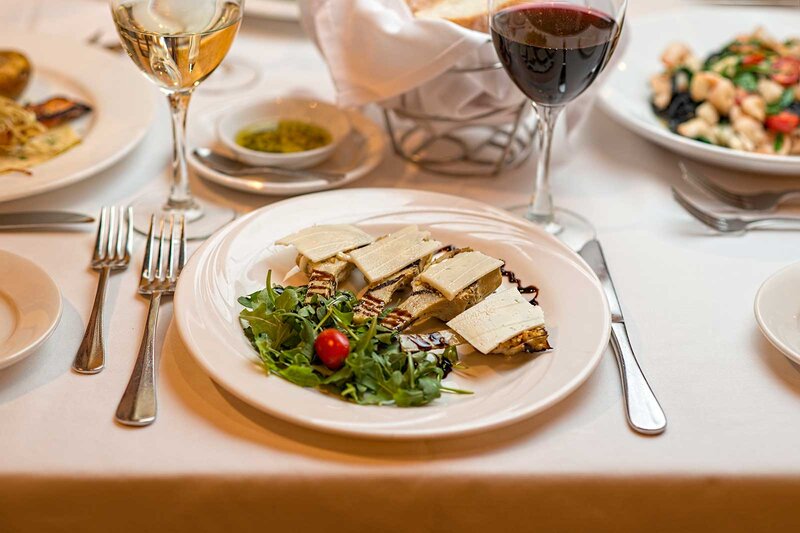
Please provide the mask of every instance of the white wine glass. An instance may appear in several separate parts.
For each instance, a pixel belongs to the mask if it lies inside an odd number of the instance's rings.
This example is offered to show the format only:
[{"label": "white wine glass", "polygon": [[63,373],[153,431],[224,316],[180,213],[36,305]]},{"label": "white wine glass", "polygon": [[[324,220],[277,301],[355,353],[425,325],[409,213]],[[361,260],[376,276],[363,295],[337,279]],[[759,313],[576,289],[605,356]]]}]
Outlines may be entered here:
[{"label": "white wine glass", "polygon": [[166,94],[170,107],[173,137],[172,182],[168,198],[164,201],[161,195],[145,195],[134,202],[135,219],[134,224],[138,231],[147,232],[151,214],[185,216],[187,223],[187,237],[195,239],[207,237],[234,217],[234,210],[202,202],[192,196],[189,185],[186,148],[186,116],[192,93],[220,64],[228,52],[238,31],[241,22],[244,0],[110,0],[112,15],[123,46],[129,56],[145,76]]},{"label": "white wine glass", "polygon": [[521,215],[568,242],[580,242],[594,233],[591,225],[579,215],[566,210],[554,208],[549,179],[551,147],[554,129],[559,115],[566,105],[588,89],[608,63],[614,51],[622,30],[628,0],[488,0],[492,39],[500,61],[510,78],[530,100],[537,113],[539,149],[536,177],[530,203],[519,210]]}]

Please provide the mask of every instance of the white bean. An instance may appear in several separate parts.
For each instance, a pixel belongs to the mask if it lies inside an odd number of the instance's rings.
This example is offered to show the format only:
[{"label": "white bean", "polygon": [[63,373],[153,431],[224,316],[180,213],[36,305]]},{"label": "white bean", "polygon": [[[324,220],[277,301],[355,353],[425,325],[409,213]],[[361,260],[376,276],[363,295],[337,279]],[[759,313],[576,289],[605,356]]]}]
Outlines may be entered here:
[{"label": "white bean", "polygon": [[764,140],[766,133],[762,123],[749,115],[743,115],[732,122],[733,129],[744,139],[749,140],[752,144],[753,148],[758,145]]},{"label": "white bean", "polygon": [[760,95],[747,95],[741,102],[741,109],[746,113],[760,122],[764,122],[766,115],[766,102]]},{"label": "white bean", "polygon": [[716,125],[719,121],[719,114],[714,106],[708,102],[704,102],[698,106],[695,112],[696,116],[702,119],[710,125]]},{"label": "white bean", "polygon": [[713,136],[711,126],[704,120],[700,118],[693,118],[681,124],[677,127],[677,131],[680,135],[691,138],[705,137],[710,139]]},{"label": "white bean", "polygon": [[710,91],[707,98],[710,103],[715,107],[720,114],[727,115],[735,103],[735,87],[732,81],[726,78],[720,78]]},{"label": "white bean", "polygon": [[771,80],[765,79],[758,80],[758,92],[768,104],[774,103],[780,99],[784,91],[783,86]]}]

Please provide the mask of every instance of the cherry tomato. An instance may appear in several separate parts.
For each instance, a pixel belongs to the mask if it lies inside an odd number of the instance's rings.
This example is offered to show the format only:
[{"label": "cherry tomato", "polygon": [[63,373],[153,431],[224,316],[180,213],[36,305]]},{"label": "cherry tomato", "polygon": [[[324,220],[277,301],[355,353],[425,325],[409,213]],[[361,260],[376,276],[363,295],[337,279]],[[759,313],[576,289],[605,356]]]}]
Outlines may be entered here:
[{"label": "cherry tomato", "polygon": [[320,332],[314,342],[314,348],[315,352],[325,366],[332,370],[336,370],[342,367],[350,351],[350,345],[349,340],[343,333],[333,327]]},{"label": "cherry tomato", "polygon": [[742,66],[754,66],[759,64],[765,59],[765,55],[761,53],[755,53],[746,55],[742,59]]},{"label": "cherry tomato", "polygon": [[791,133],[800,123],[800,116],[799,116],[787,111],[783,111],[775,115],[767,117],[765,123],[767,128],[773,131],[784,133]]},{"label": "cherry tomato", "polygon": [[800,78],[800,61],[794,58],[786,57],[780,57],[773,62],[772,65],[773,70],[772,79],[782,85],[787,86],[797,83]]}]

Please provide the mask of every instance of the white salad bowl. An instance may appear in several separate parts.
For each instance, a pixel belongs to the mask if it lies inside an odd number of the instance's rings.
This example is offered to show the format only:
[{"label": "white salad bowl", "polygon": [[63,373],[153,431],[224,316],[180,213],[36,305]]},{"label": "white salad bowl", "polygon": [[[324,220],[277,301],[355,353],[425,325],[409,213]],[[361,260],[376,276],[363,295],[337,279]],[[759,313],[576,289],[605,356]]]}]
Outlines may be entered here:
[{"label": "white salad bowl", "polygon": [[[295,169],[309,168],[322,162],[331,156],[344,138],[349,134],[351,127],[347,114],[334,105],[316,100],[295,98],[278,98],[246,104],[233,109],[220,119],[217,126],[217,133],[220,141],[233,153],[236,158],[245,163],[258,166],[274,166]],[[332,138],[329,144],[315,149],[290,153],[272,153],[248,149],[236,143],[236,135],[243,129],[276,123],[281,120],[296,120],[316,125],[327,130]]]},{"label": "white salad bowl", "polygon": [[710,164],[757,173],[792,175],[800,174],[800,156],[786,156],[751,153],[705,143],[672,133],[651,110],[649,78],[663,69],[660,56],[669,44],[675,42],[685,42],[701,59],[721,48],[738,34],[750,32],[761,25],[771,34],[780,39],[800,34],[800,10],[776,8],[687,7],[632,19],[626,26],[631,42],[622,52],[599,93],[598,100],[602,108],[619,123],[641,136],[683,156]]}]

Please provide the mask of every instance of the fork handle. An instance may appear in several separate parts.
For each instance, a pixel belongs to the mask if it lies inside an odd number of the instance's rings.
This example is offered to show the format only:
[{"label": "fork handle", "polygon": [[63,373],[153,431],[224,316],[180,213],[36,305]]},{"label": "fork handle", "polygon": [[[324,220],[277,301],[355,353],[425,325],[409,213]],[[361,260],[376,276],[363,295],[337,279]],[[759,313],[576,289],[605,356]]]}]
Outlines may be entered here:
[{"label": "fork handle", "polygon": [[161,295],[160,291],[151,295],[145,329],[139,351],[130,380],[117,408],[116,415],[116,420],[123,424],[133,426],[146,426],[155,421],[157,412],[155,351],[155,341]]},{"label": "fork handle", "polygon": [[104,368],[105,360],[105,354],[103,338],[103,320],[105,295],[111,270],[110,266],[102,266],[95,297],[89,320],[84,335],[73,362],[73,368],[76,372],[84,374],[97,374]]}]

